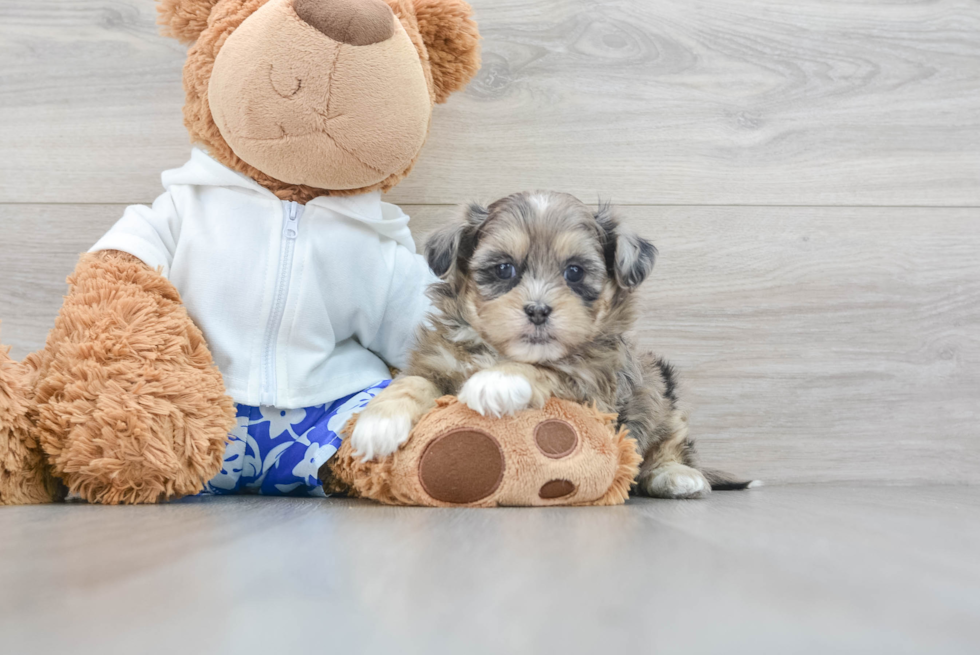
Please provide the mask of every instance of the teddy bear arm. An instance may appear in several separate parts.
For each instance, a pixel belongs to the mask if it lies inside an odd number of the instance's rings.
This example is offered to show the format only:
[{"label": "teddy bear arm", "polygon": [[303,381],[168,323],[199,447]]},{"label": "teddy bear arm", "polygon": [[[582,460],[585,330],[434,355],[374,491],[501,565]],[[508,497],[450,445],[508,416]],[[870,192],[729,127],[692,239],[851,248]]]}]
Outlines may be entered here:
[{"label": "teddy bear arm", "polygon": [[55,473],[73,492],[90,501],[113,504],[151,502],[195,493],[220,470],[225,441],[234,421],[234,402],[225,394],[223,382],[201,333],[187,313],[175,288],[167,279],[132,256],[115,250],[83,255],[69,280],[70,289],[40,359],[40,367],[33,399],[34,431]]}]

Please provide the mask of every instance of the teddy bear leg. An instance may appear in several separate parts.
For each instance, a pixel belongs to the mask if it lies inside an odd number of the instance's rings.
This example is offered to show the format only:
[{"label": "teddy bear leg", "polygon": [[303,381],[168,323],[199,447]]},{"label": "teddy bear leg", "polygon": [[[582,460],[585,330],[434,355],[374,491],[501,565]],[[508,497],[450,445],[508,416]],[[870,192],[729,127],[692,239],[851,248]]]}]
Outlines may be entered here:
[{"label": "teddy bear leg", "polygon": [[234,407],[199,329],[191,322],[176,290],[165,278],[128,254],[110,251],[83,256],[69,281],[71,288],[42,354],[35,394],[37,436],[57,475],[71,491],[91,502],[111,504],[155,502],[196,493],[220,470],[227,434],[234,425]]},{"label": "teddy bear leg", "polygon": [[[625,502],[641,461],[634,441],[614,425],[616,417],[566,400],[550,399],[542,409],[530,409],[502,418],[484,417],[453,397],[444,397],[419,421],[407,442],[396,452],[378,460],[364,460],[356,456],[348,438],[335,456],[333,471],[355,494],[388,504],[438,506],[545,506],[569,504],[611,505]],[[356,418],[344,429],[348,435],[356,428]]]},{"label": "teddy bear leg", "polygon": [[0,505],[20,505],[52,502],[60,497],[61,487],[52,475],[43,451],[32,433],[30,417],[32,377],[36,371],[31,367],[32,357],[20,364],[9,359],[9,348],[0,346]]},{"label": "teddy bear leg", "polygon": [[[327,464],[333,491],[342,491],[393,505],[461,505],[476,504],[490,497],[501,486],[506,466],[504,453],[498,440],[484,430],[454,425],[445,425],[445,421],[438,421],[438,426],[432,431],[425,429],[396,453],[377,459],[366,459],[356,453],[352,438],[345,439],[338,452]],[[352,419],[343,429],[349,437],[363,418],[363,414]],[[447,401],[442,400],[437,414],[444,410]]]}]

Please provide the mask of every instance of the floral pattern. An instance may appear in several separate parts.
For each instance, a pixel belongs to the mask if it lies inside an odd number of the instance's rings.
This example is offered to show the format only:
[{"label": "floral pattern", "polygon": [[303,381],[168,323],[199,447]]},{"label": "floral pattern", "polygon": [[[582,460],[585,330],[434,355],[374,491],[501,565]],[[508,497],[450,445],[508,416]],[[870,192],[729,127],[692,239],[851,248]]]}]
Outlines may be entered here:
[{"label": "floral pattern", "polygon": [[318,470],[337,450],[342,442],[340,431],[349,419],[364,408],[368,402],[391,382],[387,380],[330,403],[305,408],[283,409],[264,406],[256,407],[239,404],[237,408],[237,425],[229,435],[222,470],[205,485],[204,494],[256,493],[265,495],[324,496],[323,485],[317,477]]}]

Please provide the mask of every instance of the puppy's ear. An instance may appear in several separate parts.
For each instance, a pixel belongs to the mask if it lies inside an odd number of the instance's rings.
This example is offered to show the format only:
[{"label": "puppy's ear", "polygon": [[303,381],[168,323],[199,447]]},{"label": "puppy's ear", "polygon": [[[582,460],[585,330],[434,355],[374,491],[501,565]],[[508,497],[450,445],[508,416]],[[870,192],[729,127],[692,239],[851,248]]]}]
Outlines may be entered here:
[{"label": "puppy's ear", "polygon": [[161,30],[164,35],[175,38],[183,43],[194,42],[207,27],[207,23],[211,10],[218,0],[159,0],[157,5],[158,17],[157,23],[162,26]]},{"label": "puppy's ear", "polygon": [[601,232],[607,269],[621,287],[628,289],[633,289],[643,282],[653,268],[658,252],[654,245],[628,228],[622,226],[609,203],[601,203],[595,217]]},{"label": "puppy's ear", "polygon": [[488,216],[488,210],[479,204],[471,203],[464,208],[460,217],[432,233],[427,240],[425,248],[425,257],[432,271],[442,279],[448,279],[454,275],[456,271],[465,267],[465,262],[475,249],[478,231]]}]

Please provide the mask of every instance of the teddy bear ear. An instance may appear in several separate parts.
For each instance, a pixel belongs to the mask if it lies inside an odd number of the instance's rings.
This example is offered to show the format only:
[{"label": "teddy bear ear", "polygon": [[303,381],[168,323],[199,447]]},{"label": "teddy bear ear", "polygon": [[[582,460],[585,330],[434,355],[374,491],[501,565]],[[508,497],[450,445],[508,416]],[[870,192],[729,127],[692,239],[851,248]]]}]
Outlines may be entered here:
[{"label": "teddy bear ear", "polygon": [[164,35],[175,38],[184,43],[194,42],[207,27],[208,18],[217,0],[159,0],[157,7],[158,15],[157,23],[162,26],[161,30]]},{"label": "teddy bear ear", "polygon": [[479,34],[476,23],[472,18],[472,8],[462,0],[412,0],[421,36],[428,52],[435,91],[435,102],[444,103],[450,94],[463,88],[480,68]]}]

